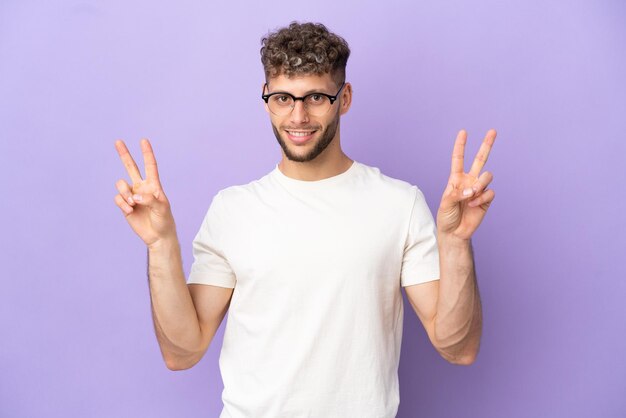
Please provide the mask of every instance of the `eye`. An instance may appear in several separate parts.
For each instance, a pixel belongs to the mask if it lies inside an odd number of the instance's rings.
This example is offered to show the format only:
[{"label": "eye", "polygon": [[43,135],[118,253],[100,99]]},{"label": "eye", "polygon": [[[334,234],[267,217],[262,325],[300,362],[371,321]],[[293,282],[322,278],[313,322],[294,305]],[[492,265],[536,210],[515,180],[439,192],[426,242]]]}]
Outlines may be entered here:
[{"label": "eye", "polygon": [[292,99],[289,95],[283,94],[278,94],[271,96],[271,98],[272,102],[278,105],[284,106],[289,105],[291,105],[292,101]]},{"label": "eye", "polygon": [[309,95],[305,99],[308,105],[315,105],[313,106],[325,105],[328,101],[327,97],[322,94],[314,93],[313,93]]}]

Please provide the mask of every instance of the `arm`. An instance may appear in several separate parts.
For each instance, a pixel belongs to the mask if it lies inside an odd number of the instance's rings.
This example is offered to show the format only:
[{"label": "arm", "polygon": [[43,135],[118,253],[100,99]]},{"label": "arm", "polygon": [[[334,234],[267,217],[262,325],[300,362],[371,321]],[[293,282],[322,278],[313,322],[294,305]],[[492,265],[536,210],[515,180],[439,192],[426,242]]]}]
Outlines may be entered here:
[{"label": "arm", "polygon": [[462,129],[457,136],[453,151],[450,177],[437,213],[437,227],[440,274],[440,280],[406,288],[407,296],[427,331],[430,339],[434,346],[445,359],[456,364],[468,365],[473,363],[478,353],[482,331],[482,310],[475,272],[471,241],[471,237],[480,224],[495,196],[495,191],[486,188],[493,179],[493,175],[489,172],[480,173],[487,159],[496,137],[495,129],[488,131],[469,172],[464,172],[464,150],[468,134]]},{"label": "arm", "polygon": [[202,358],[222,321],[228,308],[233,289],[207,285],[186,284],[184,277],[178,240],[174,238],[160,241],[148,247],[148,269],[152,316],[156,335],[165,363],[170,370],[181,370],[190,368]]},{"label": "arm", "polygon": [[116,141],[115,146],[132,181],[132,188],[123,178],[115,184],[119,192],[115,197],[115,201],[133,230],[143,241],[148,249],[148,273],[152,314],[156,336],[167,367],[172,370],[179,370],[191,367],[200,360],[208,347],[227,310],[232,290],[208,285],[198,287],[186,284],[182,267],[181,254],[174,221],[169,202],[160,183],[156,161],[150,143],[142,139],[141,144],[147,178],[142,178],[138,168],[123,141]]},{"label": "arm", "polygon": [[440,267],[441,279],[420,284],[405,287],[406,294],[408,299],[427,332],[430,341],[443,358],[453,364],[470,365],[475,361],[479,348],[482,330],[482,309],[475,274],[471,242],[460,242],[441,236],[439,240]]},{"label": "arm", "polygon": [[468,365],[474,362],[478,353],[482,329],[482,310],[476,278],[471,241],[459,240],[453,237],[439,235],[440,273],[441,273],[436,311],[432,323],[433,335],[439,351],[446,360],[458,364]]}]

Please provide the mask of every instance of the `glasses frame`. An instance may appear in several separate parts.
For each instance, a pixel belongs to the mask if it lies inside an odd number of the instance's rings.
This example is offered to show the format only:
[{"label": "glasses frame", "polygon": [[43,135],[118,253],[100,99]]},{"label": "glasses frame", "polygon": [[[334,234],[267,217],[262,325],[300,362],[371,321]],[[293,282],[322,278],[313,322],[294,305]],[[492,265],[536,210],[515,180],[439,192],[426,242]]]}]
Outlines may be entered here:
[{"label": "glasses frame", "polygon": [[[306,105],[305,99],[310,96],[315,95],[319,95],[324,96],[328,98],[330,102],[330,106],[328,110],[321,115],[316,116],[322,116],[329,111],[334,103],[337,99],[341,91],[346,84],[345,80],[335,95],[330,95],[325,93],[317,92],[313,92],[301,97],[297,97],[290,93],[286,92],[277,92],[266,94],[262,94],[261,98],[263,99],[265,103],[269,105],[268,101],[271,96],[280,94],[290,96],[293,100],[293,105],[291,106],[291,110],[287,113],[278,115],[280,114],[273,113],[278,116],[285,116],[291,113],[295,107],[296,101],[301,100],[305,108],[308,112]],[[269,88],[265,82],[263,90],[267,87],[269,91]]]}]

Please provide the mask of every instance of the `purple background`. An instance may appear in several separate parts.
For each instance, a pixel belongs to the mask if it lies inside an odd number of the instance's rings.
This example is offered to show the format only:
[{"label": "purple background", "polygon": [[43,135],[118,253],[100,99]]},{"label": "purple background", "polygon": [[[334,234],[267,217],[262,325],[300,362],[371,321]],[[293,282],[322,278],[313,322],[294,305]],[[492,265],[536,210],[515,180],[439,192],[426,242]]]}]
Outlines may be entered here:
[{"label": "purple background", "polygon": [[216,417],[221,409],[222,384],[218,367],[224,322],[203,360],[193,369],[173,373],[164,366],[153,331],[146,278],[146,250],[113,202],[116,180],[127,176],[114,148],[114,139],[124,139],[140,164],[139,138],[150,137],[177,222],[186,275],[192,262],[191,242],[214,194],[221,188],[254,180],[271,171],[281,155],[260,98],[263,75],[259,57],[260,37],[293,20],[320,21],[347,39],[353,52],[346,73],[354,89],[353,109],[342,119],[342,144],[349,157],[381,169],[383,173],[419,185],[435,215],[449,171],[452,146],[458,129],[467,129],[466,170],[489,127],[499,132],[486,169],[494,173],[495,201],[473,240],[484,313],[484,334],[478,359],[470,368],[448,364],[435,352],[406,298],[404,336],[400,370],[401,400],[398,417],[617,417],[626,415],[626,321],[624,252],[626,75],[626,5],[619,1],[349,2],[218,2],[178,1],[176,7],[149,1],[90,1],[38,2],[3,0],[0,4],[0,181],[2,287],[0,291],[0,417]]}]

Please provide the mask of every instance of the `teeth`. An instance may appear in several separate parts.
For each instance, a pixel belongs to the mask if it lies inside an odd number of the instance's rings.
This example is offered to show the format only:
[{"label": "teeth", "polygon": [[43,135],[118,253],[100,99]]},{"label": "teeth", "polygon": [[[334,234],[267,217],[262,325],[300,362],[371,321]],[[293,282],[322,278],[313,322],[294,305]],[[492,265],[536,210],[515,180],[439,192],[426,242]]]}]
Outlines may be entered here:
[{"label": "teeth", "polygon": [[307,136],[311,134],[313,132],[300,132],[288,131],[289,134],[293,136]]}]

